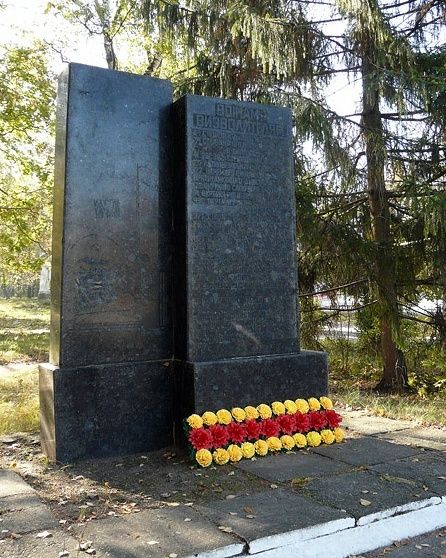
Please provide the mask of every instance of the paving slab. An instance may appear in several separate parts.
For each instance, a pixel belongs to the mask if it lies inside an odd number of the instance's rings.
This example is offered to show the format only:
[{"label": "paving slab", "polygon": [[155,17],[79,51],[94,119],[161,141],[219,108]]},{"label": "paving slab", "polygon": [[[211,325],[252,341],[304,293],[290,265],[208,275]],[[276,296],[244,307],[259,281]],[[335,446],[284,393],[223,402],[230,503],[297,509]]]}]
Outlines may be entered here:
[{"label": "paving slab", "polygon": [[345,512],[331,508],[299,495],[290,490],[279,488],[249,495],[240,495],[229,500],[214,502],[199,508],[207,516],[214,521],[217,525],[231,529],[248,543],[250,553],[261,552],[268,549],[293,543],[299,540],[305,540],[354,526],[354,519],[348,516]]},{"label": "paving slab", "polygon": [[40,531],[58,528],[58,522],[54,516],[45,505],[41,503],[35,494],[19,494],[0,499],[0,539],[7,538],[12,534],[23,534],[35,531]]},{"label": "paving slab", "polygon": [[272,455],[254,460],[243,460],[238,463],[237,467],[270,481],[282,482],[310,477],[316,477],[334,474],[338,472],[348,470],[351,466],[342,462],[338,462],[321,455],[310,452],[302,451],[301,452],[283,453],[276,455]]},{"label": "paving slab", "polygon": [[7,469],[0,469],[0,498],[1,498],[18,494],[35,493],[34,489],[30,486],[16,473]]},{"label": "paving slab", "polygon": [[425,455],[418,456],[383,464],[376,465],[369,468],[369,470],[380,474],[382,478],[395,479],[411,479],[420,482],[424,485],[431,491],[443,496],[446,496],[446,459],[440,454],[436,452],[430,452]]},{"label": "paving slab", "polygon": [[[0,558],[58,558],[63,551],[69,552],[63,558],[80,558],[81,555],[89,556],[83,552],[79,554],[79,544],[77,540],[61,529],[51,532],[51,536],[47,538],[38,538],[34,535],[25,535],[17,539],[8,538],[0,541]],[[98,554],[94,558],[101,558]]]},{"label": "paving slab", "polygon": [[58,523],[55,517],[48,509],[48,508],[39,502],[32,505],[4,512],[0,510],[0,539],[9,537],[11,533],[20,534],[31,533],[34,531],[41,531],[58,528]]},{"label": "paving slab", "polygon": [[154,510],[148,510],[123,517],[113,517],[88,523],[78,529],[77,534],[84,540],[92,540],[92,546],[102,558],[163,558],[175,553],[178,558],[210,553],[216,558],[224,558],[242,553],[245,545],[242,541],[229,533],[225,533],[191,507],[181,506],[173,508],[165,508]]},{"label": "paving slab", "polygon": [[373,551],[369,553],[364,554],[364,558],[376,558],[384,556],[391,558],[440,558],[446,556],[446,532],[443,528],[442,529],[429,533],[420,536],[399,541],[394,544]]},{"label": "paving slab", "polygon": [[413,422],[409,421],[397,420],[391,419],[384,417],[377,417],[365,415],[361,415],[357,416],[343,416],[342,426],[364,435],[372,435],[381,433],[385,433],[407,429],[413,426]]},{"label": "paving slab", "polygon": [[349,440],[346,443],[320,446],[311,450],[317,453],[329,457],[336,460],[358,466],[365,465],[373,465],[419,454],[424,450],[416,449],[405,445],[401,445],[377,438],[371,437],[363,437]]},{"label": "paving slab", "polygon": [[446,452],[446,431],[441,429],[416,427],[397,432],[391,432],[380,435],[380,437],[389,440],[395,440],[402,444],[406,444],[425,448],[438,450]]},{"label": "paving slab", "polygon": [[312,480],[302,489],[300,493],[314,499],[319,502],[345,511],[357,519],[357,525],[362,525],[406,511],[440,503],[442,499],[436,494],[423,488],[423,484],[414,480],[399,479],[393,478],[387,480],[380,475],[363,470],[349,473],[340,474],[330,478],[323,478]]}]

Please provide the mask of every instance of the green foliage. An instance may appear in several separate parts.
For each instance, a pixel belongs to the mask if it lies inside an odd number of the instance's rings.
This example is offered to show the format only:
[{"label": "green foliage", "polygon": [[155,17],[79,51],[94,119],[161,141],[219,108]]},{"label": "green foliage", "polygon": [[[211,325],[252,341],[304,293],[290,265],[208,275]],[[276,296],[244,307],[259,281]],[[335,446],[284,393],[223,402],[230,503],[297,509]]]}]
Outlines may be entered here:
[{"label": "green foliage", "polygon": [[28,47],[23,46],[9,48],[5,45],[0,45],[0,108],[3,116],[0,122],[0,248],[1,272],[23,270],[21,271],[37,270],[48,256],[50,247],[53,144],[54,126],[53,122],[54,108],[54,81],[48,70],[46,47],[37,42]]}]

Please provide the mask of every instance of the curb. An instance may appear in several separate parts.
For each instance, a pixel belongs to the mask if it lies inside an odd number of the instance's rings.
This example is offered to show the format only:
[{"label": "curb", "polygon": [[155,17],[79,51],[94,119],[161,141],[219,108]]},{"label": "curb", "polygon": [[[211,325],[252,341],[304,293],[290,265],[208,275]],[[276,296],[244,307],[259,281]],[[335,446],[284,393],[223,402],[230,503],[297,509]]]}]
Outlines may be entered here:
[{"label": "curb", "polygon": [[[371,551],[390,544],[397,540],[414,537],[446,526],[446,496],[440,496],[384,510],[378,514],[374,514],[356,520],[352,517],[325,523],[306,528],[258,539],[244,545],[232,545],[213,551],[191,555],[186,558],[231,558],[237,556],[256,556],[260,558],[288,558],[295,555],[301,558],[319,558],[327,553],[332,558],[347,558],[348,556]],[[231,550],[236,554],[230,554]]]}]

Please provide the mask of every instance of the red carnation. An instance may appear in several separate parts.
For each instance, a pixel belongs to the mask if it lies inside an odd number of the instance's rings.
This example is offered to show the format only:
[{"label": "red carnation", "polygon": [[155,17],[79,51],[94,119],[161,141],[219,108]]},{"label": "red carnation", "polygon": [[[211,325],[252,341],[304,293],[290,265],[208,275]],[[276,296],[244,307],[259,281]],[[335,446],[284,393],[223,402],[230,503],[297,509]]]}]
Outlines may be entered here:
[{"label": "red carnation", "polygon": [[191,444],[196,450],[203,449],[210,449],[213,444],[212,436],[209,430],[205,429],[203,427],[196,429],[192,429],[189,433],[188,437]]},{"label": "red carnation", "polygon": [[245,423],[246,433],[246,437],[249,439],[253,439],[257,440],[259,437],[261,433],[261,423],[260,423],[255,420],[246,420]]},{"label": "red carnation", "polygon": [[290,435],[294,433],[295,425],[295,420],[294,415],[281,415],[276,419],[280,427],[281,432],[284,434]]},{"label": "red carnation", "polygon": [[310,429],[308,414],[303,414],[298,412],[294,414],[295,430],[297,432],[301,433],[305,433],[309,431]]},{"label": "red carnation", "polygon": [[227,432],[231,441],[234,443],[240,443],[244,441],[246,436],[245,428],[242,424],[235,422],[231,422],[227,427]]},{"label": "red carnation", "polygon": [[260,423],[261,425],[261,431],[262,435],[268,438],[271,437],[277,437],[279,434],[280,428],[278,423],[273,419],[265,419]]},{"label": "red carnation", "polygon": [[336,411],[332,410],[326,410],[325,412],[325,416],[329,427],[332,429],[336,428],[340,425],[342,421],[342,417]]},{"label": "red carnation", "polygon": [[324,414],[317,411],[313,411],[308,413],[309,422],[311,430],[313,430],[318,431],[323,429],[327,424],[327,420]]},{"label": "red carnation", "polygon": [[223,447],[227,445],[229,440],[229,435],[226,428],[221,425],[217,424],[212,426],[208,429],[212,437],[212,446],[215,448],[219,448]]}]

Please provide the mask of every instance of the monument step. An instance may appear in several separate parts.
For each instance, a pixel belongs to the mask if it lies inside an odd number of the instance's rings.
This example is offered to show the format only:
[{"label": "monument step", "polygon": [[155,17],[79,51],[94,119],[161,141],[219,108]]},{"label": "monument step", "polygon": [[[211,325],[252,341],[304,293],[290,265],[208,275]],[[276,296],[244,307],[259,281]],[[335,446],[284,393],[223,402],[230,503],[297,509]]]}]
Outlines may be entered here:
[{"label": "monument step", "polygon": [[180,420],[193,412],[200,413],[210,410],[260,404],[260,403],[325,395],[327,391],[327,353],[312,351],[302,351],[294,353],[274,355],[263,355],[248,357],[216,360],[205,362],[186,362],[176,361],[175,366],[176,393],[183,395],[176,399],[182,403]]}]

